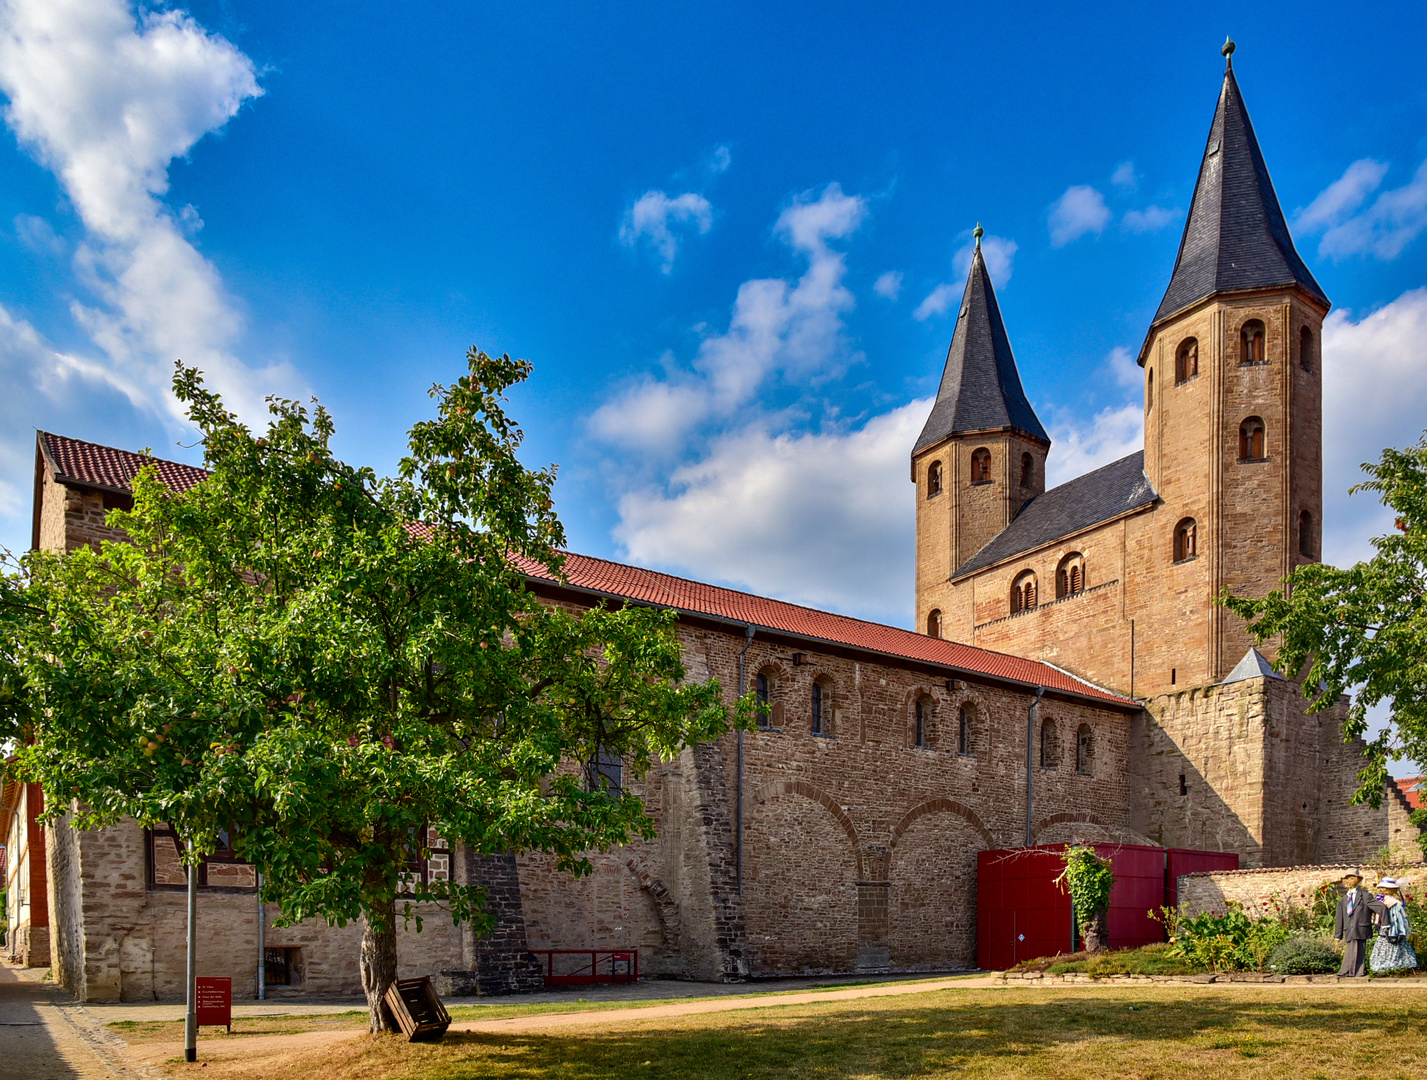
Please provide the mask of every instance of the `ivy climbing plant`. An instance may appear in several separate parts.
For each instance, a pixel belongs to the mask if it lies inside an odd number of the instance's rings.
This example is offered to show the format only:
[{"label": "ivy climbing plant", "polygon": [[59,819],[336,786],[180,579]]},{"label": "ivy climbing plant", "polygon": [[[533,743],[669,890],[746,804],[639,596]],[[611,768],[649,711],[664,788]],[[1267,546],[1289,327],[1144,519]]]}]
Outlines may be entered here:
[{"label": "ivy climbing plant", "polygon": [[1063,870],[1054,882],[1071,897],[1077,927],[1087,950],[1092,952],[1104,948],[1108,938],[1106,920],[1114,878],[1110,861],[1099,857],[1092,846],[1086,845],[1067,845],[1063,855]]}]

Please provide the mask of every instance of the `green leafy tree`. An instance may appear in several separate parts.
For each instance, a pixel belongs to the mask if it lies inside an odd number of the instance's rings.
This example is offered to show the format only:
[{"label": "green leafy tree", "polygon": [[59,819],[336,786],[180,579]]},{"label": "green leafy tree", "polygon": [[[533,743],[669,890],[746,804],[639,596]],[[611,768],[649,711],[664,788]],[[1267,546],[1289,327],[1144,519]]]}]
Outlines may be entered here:
[{"label": "green leafy tree", "polygon": [[1107,920],[1111,891],[1114,881],[1110,860],[1100,858],[1093,847],[1088,845],[1068,845],[1063,852],[1063,870],[1054,882],[1071,898],[1076,923],[1082,937],[1086,951],[1093,952],[1106,948],[1108,941]]},{"label": "green leafy tree", "polygon": [[471,350],[468,373],[454,385],[434,387],[438,418],[415,425],[397,475],[384,479],[332,455],[333,422],[325,410],[273,399],[266,433],[255,437],[189,369],[179,366],[173,389],[202,433],[207,478],[185,492],[171,491],[149,467],[135,479],[133,510],[108,515],[131,539],[62,556],[32,553],[24,599],[31,612],[18,665],[36,718],[20,767],[84,828],[112,824],[127,815],[146,825],[168,823],[202,855],[222,829],[263,875],[263,898],[280,905],[283,919],[362,920],[361,971],[373,1032],[394,1028],[383,998],[396,973],[398,919],[412,919],[417,902],[439,902],[457,920],[483,921],[481,888],[457,881],[416,881],[407,871],[428,849],[430,830],[482,853],[542,850],[574,874],[590,869],[585,853],[654,835],[641,801],[581,766],[617,756],[630,777],[731,726],[718,684],[686,684],[671,612],[630,606],[573,611],[541,602],[525,588],[520,565],[559,568],[564,535],[551,504],[554,470],[529,471],[516,459],[522,433],[504,412],[504,392],[528,375],[529,364]]},{"label": "green leafy tree", "polygon": [[[1427,576],[1427,436],[1407,449],[1386,448],[1378,462],[1362,465],[1369,478],[1351,491],[1372,491],[1396,514],[1395,532],[1373,539],[1374,557],[1345,569],[1319,563],[1297,566],[1285,581],[1285,587],[1259,600],[1224,595],[1221,602],[1245,619],[1256,642],[1279,639],[1276,668],[1300,679],[1311,712],[1325,711],[1350,692],[1355,696],[1342,731],[1346,740],[1367,735],[1367,710],[1385,701],[1389,706],[1389,724],[1369,742],[1354,801],[1380,807],[1392,756],[1427,763]],[[1427,813],[1415,812],[1415,824],[1427,827]]]}]

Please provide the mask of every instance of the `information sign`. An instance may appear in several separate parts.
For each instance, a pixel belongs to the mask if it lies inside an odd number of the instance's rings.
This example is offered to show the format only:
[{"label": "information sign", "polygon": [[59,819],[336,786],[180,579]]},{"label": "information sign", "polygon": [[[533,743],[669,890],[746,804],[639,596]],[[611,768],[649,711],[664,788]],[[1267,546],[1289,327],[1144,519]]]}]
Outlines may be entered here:
[{"label": "information sign", "polygon": [[196,981],[196,1009],[198,1026],[224,1026],[231,1034],[232,1022],[232,990],[230,977],[198,977]]}]

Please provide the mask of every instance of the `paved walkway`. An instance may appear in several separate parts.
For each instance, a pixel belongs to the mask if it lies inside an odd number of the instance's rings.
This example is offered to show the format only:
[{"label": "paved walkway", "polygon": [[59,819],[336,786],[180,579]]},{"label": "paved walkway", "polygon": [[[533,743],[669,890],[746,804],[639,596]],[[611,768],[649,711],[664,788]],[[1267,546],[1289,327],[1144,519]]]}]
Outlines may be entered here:
[{"label": "paved walkway", "polygon": [[25,969],[0,966],[0,1080],[111,1080],[118,1075],[99,1055],[115,1053],[123,1044],[105,1033],[93,1020],[86,1017],[67,992],[41,980],[45,969]]}]

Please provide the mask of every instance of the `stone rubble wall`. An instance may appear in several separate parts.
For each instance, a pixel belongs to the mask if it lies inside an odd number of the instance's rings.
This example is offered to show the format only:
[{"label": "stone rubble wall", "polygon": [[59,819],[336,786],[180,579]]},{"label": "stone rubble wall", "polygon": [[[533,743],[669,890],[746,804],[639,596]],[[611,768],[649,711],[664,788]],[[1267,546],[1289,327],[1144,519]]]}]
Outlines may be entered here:
[{"label": "stone rubble wall", "polygon": [[[1364,884],[1370,887],[1375,884],[1378,875],[1372,868],[1358,863],[1337,863],[1304,866],[1201,872],[1180,876],[1178,886],[1181,913],[1190,916],[1210,912],[1222,915],[1228,902],[1241,903],[1247,913],[1256,917],[1270,914],[1285,904],[1306,907],[1311,904],[1314,891],[1325,882],[1338,882],[1348,871],[1356,871],[1364,876]],[[1407,865],[1394,874],[1411,892],[1427,887],[1427,864],[1416,862]]]}]

